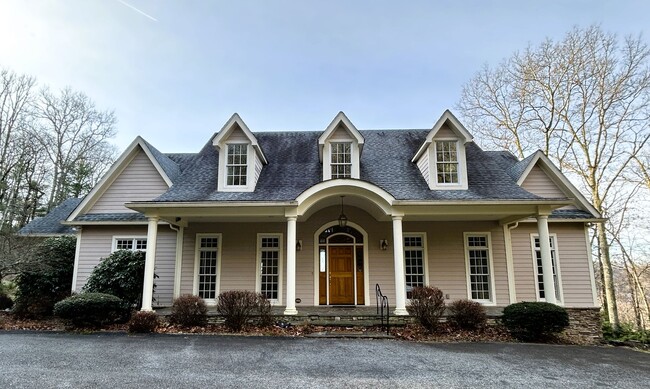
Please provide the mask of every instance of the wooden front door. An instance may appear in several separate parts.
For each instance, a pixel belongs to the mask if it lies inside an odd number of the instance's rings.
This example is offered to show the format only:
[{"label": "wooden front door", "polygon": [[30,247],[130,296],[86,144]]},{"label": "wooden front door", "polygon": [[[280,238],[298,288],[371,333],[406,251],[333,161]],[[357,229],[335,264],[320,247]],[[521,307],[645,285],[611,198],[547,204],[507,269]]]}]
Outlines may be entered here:
[{"label": "wooden front door", "polygon": [[354,253],[353,246],[335,246],[329,248],[329,303],[333,305],[341,305],[354,304]]}]

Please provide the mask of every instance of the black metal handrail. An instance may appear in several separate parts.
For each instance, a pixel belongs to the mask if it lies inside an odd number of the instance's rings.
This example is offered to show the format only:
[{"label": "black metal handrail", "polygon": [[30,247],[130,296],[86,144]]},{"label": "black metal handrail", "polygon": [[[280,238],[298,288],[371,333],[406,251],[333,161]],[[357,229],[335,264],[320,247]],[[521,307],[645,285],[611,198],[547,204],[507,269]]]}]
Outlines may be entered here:
[{"label": "black metal handrail", "polygon": [[389,318],[389,305],[387,296],[383,295],[380,288],[379,284],[376,284],[376,297],[377,313],[380,317],[381,323],[381,328],[385,327],[387,335],[390,335]]}]

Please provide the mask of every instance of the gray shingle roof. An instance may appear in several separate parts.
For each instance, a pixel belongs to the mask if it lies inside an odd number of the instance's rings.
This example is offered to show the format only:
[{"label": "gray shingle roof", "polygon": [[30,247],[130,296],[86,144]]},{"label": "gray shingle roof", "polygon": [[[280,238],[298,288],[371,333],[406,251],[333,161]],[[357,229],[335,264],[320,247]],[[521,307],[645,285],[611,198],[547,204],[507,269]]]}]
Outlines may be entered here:
[{"label": "gray shingle roof", "polygon": [[18,231],[17,235],[59,235],[74,234],[75,230],[70,226],[62,225],[61,221],[66,220],[72,212],[82,200],[81,198],[70,198],[65,200],[43,217],[37,218],[33,220]]},{"label": "gray shingle roof", "polygon": [[92,213],[80,215],[75,218],[74,221],[85,222],[122,222],[145,221],[147,220],[143,214],[135,212],[123,212],[121,213]]},{"label": "gray shingle roof", "polygon": [[591,213],[578,209],[558,209],[554,210],[550,216],[550,218],[559,219],[592,219],[595,217]]},{"label": "gray shingle roof", "polygon": [[[539,199],[539,197],[519,187],[503,167],[502,155],[483,151],[475,143],[468,143],[466,148],[469,188],[465,190],[430,190],[417,167],[411,160],[430,130],[360,130],[366,141],[360,161],[360,178],[381,187],[399,200],[516,200]],[[161,202],[210,201],[293,201],[299,194],[322,180],[322,165],[319,160],[318,143],[319,132],[261,132],[254,134],[270,163],[263,168],[254,192],[217,192],[218,152],[209,141],[187,167],[169,190],[154,200]]]},{"label": "gray shingle roof", "polygon": [[144,141],[148,147],[151,153],[167,176],[173,183],[180,177],[181,171],[179,165],[166,155],[162,153],[150,144],[148,142]]}]

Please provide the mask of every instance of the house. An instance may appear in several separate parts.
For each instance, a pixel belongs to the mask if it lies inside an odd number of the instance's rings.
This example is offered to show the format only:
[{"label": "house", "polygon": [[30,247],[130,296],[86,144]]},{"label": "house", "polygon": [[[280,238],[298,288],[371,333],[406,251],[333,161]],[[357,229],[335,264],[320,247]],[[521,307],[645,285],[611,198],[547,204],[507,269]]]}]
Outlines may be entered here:
[{"label": "house", "polygon": [[[253,132],[236,113],[196,154],[164,154],[138,136],[85,199],[69,201],[61,224],[75,228],[78,237],[72,290],[79,291],[100,259],[119,249],[146,250],[146,271],[142,310],[151,310],[153,297],[157,306],[170,306],[174,297],[194,293],[213,305],[220,292],[235,289],[257,290],[284,309],[284,315],[295,315],[304,307],[342,305],[375,306],[375,284],[379,284],[397,315],[406,315],[411,288],[430,284],[442,289],[448,302],[465,298],[499,308],[520,301],[547,301],[577,311],[599,312],[587,225],[601,220],[601,215],[543,153],[539,151],[520,161],[508,152],[482,151],[466,128],[447,110],[429,130],[358,130],[342,111],[322,132]],[[22,233],[39,234],[62,225],[33,221]],[[154,271],[158,276],[154,295],[152,290]]]}]

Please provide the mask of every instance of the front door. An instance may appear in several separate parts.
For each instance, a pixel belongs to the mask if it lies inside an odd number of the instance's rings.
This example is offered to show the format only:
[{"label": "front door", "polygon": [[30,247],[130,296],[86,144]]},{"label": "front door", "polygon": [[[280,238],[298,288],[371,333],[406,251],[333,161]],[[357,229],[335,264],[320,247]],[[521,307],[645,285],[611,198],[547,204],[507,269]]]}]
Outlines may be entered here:
[{"label": "front door", "polygon": [[330,246],[329,251],[329,303],[333,305],[350,305],[354,304],[354,254],[353,246]]}]

